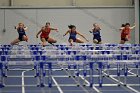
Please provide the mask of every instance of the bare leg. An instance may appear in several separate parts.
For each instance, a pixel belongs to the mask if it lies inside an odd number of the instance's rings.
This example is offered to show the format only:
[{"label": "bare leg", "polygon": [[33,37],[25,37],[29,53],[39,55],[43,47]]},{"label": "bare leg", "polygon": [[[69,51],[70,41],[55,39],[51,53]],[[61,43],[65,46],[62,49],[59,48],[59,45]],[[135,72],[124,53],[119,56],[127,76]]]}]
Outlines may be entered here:
[{"label": "bare leg", "polygon": [[93,42],[94,44],[98,44],[98,40],[96,39],[94,39]]},{"label": "bare leg", "polygon": [[12,43],[11,41],[11,45],[15,45],[21,41],[17,38],[18,39],[15,39]]},{"label": "bare leg", "polygon": [[76,41],[76,43],[83,43],[85,42],[77,38]]},{"label": "bare leg", "polygon": [[24,35],[23,36],[23,40],[27,42],[28,42],[28,37]]},{"label": "bare leg", "polygon": [[102,44],[102,42],[97,43],[100,44]]},{"label": "bare leg", "polygon": [[57,42],[57,41],[51,38],[48,38],[48,41],[47,39],[48,43],[52,43],[50,44],[55,43]]},{"label": "bare leg", "polygon": [[71,39],[67,40],[69,41],[71,47],[73,44],[73,40]]},{"label": "bare leg", "polygon": [[42,46],[45,46],[46,45],[46,41],[45,38],[41,38],[42,44]]},{"label": "bare leg", "polygon": [[126,41],[122,40],[121,39],[120,44],[125,44],[125,42]]}]

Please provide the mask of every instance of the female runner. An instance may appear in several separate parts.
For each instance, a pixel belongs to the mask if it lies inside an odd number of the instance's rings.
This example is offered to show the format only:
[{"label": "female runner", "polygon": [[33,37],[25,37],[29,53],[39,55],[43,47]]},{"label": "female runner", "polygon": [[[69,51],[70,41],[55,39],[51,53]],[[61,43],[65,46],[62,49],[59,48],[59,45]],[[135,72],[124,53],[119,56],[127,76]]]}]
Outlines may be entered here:
[{"label": "female runner", "polygon": [[19,37],[12,42],[11,41],[11,45],[15,45],[22,41],[24,41],[28,42],[28,38],[26,34],[27,28],[28,27],[25,27],[23,23],[19,23],[17,27],[16,25],[15,28],[17,31],[19,35]]},{"label": "female runner", "polygon": [[93,24],[94,29],[93,27],[92,31],[89,32],[92,33],[93,33],[93,43],[98,44],[102,44],[102,41],[100,33],[101,28],[100,27],[96,22],[95,24]]},{"label": "female runner", "polygon": [[51,28],[50,26],[50,22],[47,22],[45,26],[43,27],[42,28],[37,34],[36,36],[38,39],[38,35],[41,34],[40,36],[41,42],[42,40],[42,45],[45,46],[47,42],[53,45],[53,43],[54,43],[58,42],[49,36],[51,31],[53,30],[57,32],[58,32],[57,29]]},{"label": "female runner", "polygon": [[82,39],[76,38],[77,34],[84,38],[88,43],[88,40],[81,34],[76,30],[76,26],[72,25],[67,26],[69,27],[69,30],[62,36],[66,36],[68,33],[70,35],[68,40],[71,46],[73,45],[73,42],[80,43],[84,43],[84,41],[80,40]]}]

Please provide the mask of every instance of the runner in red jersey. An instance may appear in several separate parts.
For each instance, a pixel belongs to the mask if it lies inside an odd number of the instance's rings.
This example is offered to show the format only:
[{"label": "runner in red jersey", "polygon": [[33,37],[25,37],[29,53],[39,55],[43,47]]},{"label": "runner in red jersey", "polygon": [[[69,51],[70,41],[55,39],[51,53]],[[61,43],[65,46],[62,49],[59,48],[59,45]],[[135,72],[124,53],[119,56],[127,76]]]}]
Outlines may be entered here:
[{"label": "runner in red jersey", "polygon": [[48,22],[47,21],[46,26],[42,27],[42,29],[37,33],[36,37],[38,38],[38,35],[41,34],[40,36],[41,42],[42,40],[42,45],[45,46],[47,41],[49,43],[52,44],[57,42],[57,41],[49,37],[50,32],[53,30],[56,30],[54,31],[58,32],[57,29],[52,28],[50,27],[50,23]]},{"label": "runner in red jersey", "polygon": [[136,26],[130,27],[130,25],[131,24],[127,23],[120,28],[121,34],[121,39],[120,44],[125,44],[125,42],[130,40],[131,33],[132,29],[136,28],[134,27]]}]

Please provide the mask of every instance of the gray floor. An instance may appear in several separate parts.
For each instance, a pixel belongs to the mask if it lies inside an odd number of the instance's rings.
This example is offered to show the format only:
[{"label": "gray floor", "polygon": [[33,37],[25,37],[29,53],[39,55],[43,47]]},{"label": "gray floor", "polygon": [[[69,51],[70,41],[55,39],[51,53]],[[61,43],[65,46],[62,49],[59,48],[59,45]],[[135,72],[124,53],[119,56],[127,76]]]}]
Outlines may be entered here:
[{"label": "gray floor", "polygon": [[[102,88],[99,87],[98,84],[97,70],[94,70],[94,76],[95,74],[94,80],[95,88],[90,88],[88,85],[89,81],[89,77],[86,78],[86,82],[87,86],[84,87],[83,84],[84,81],[81,76],[79,79],[80,83],[80,85],[81,86],[77,87],[77,78],[73,78],[73,77],[70,78],[68,77],[69,71],[63,70],[57,70],[53,71],[53,86],[52,88],[48,88],[47,83],[47,78],[46,76],[45,81],[46,87],[43,88],[37,87],[38,79],[34,77],[34,71],[29,71],[25,72],[25,74],[23,78],[22,75],[21,77],[23,71],[26,71],[23,69],[21,70],[17,69],[18,68],[22,69],[21,68],[22,67],[14,67],[10,67],[11,70],[8,71],[8,76],[9,77],[5,78],[5,84],[6,86],[4,88],[0,89],[0,93],[99,93],[97,92],[106,93],[119,93],[117,92],[124,93],[140,93],[140,76],[139,78],[134,75],[135,73],[136,75],[136,70],[134,69],[129,71],[131,72],[127,75],[129,75],[127,78],[127,82],[128,86],[123,86],[122,84],[119,88],[117,85],[117,82],[114,80],[118,78],[117,77],[112,75],[116,75],[116,70],[110,70],[110,77],[106,77],[106,75],[103,79],[103,83],[104,83]],[[121,78],[121,82],[124,83],[124,77],[122,74]],[[24,82],[25,87],[22,87],[22,80],[24,77]],[[73,76],[73,72],[72,70],[70,71],[72,74]],[[108,73],[105,70],[104,74]],[[82,77],[82,70],[80,73]],[[28,68],[32,68],[30,67],[26,67],[26,69]],[[123,70],[121,72],[123,75]],[[58,86],[56,84],[57,82]],[[133,85],[130,85],[131,84]]]}]

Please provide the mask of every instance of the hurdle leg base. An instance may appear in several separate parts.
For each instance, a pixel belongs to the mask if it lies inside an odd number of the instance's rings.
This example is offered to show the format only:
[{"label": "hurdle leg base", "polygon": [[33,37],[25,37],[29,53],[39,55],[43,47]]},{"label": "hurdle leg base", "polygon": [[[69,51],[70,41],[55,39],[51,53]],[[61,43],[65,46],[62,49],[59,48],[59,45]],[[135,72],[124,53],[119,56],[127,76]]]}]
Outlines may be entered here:
[{"label": "hurdle leg base", "polygon": [[49,84],[48,87],[51,88],[52,86],[52,84]]},{"label": "hurdle leg base", "polygon": [[97,68],[96,70],[98,71],[100,69]]},{"label": "hurdle leg base", "polygon": [[39,76],[39,73],[38,73],[34,76],[35,78]]},{"label": "hurdle leg base", "polygon": [[2,84],[0,84],[0,88],[6,87]]},{"label": "hurdle leg base", "polygon": [[124,84],[125,87],[128,85]]},{"label": "hurdle leg base", "polygon": [[3,77],[7,78],[9,76],[6,75]]},{"label": "hurdle leg base", "polygon": [[122,85],[118,84],[118,88],[119,87]]},{"label": "hurdle leg base", "polygon": [[90,84],[90,88],[94,87],[93,86],[93,84]]},{"label": "hurdle leg base", "polygon": [[99,84],[99,87],[102,87],[102,84]]},{"label": "hurdle leg base", "polygon": [[81,85],[77,84],[77,88],[78,87]]},{"label": "hurdle leg base", "polygon": [[84,87],[86,87],[85,83],[83,86]]},{"label": "hurdle leg base", "polygon": [[43,84],[39,84],[41,85],[37,85],[37,87],[45,87],[45,85]]},{"label": "hurdle leg base", "polygon": [[73,76],[73,78],[76,78],[76,76]]},{"label": "hurdle leg base", "polygon": [[110,77],[108,74],[107,77]]},{"label": "hurdle leg base", "polygon": [[2,73],[3,77],[7,77],[7,76],[4,72],[3,75]]}]

